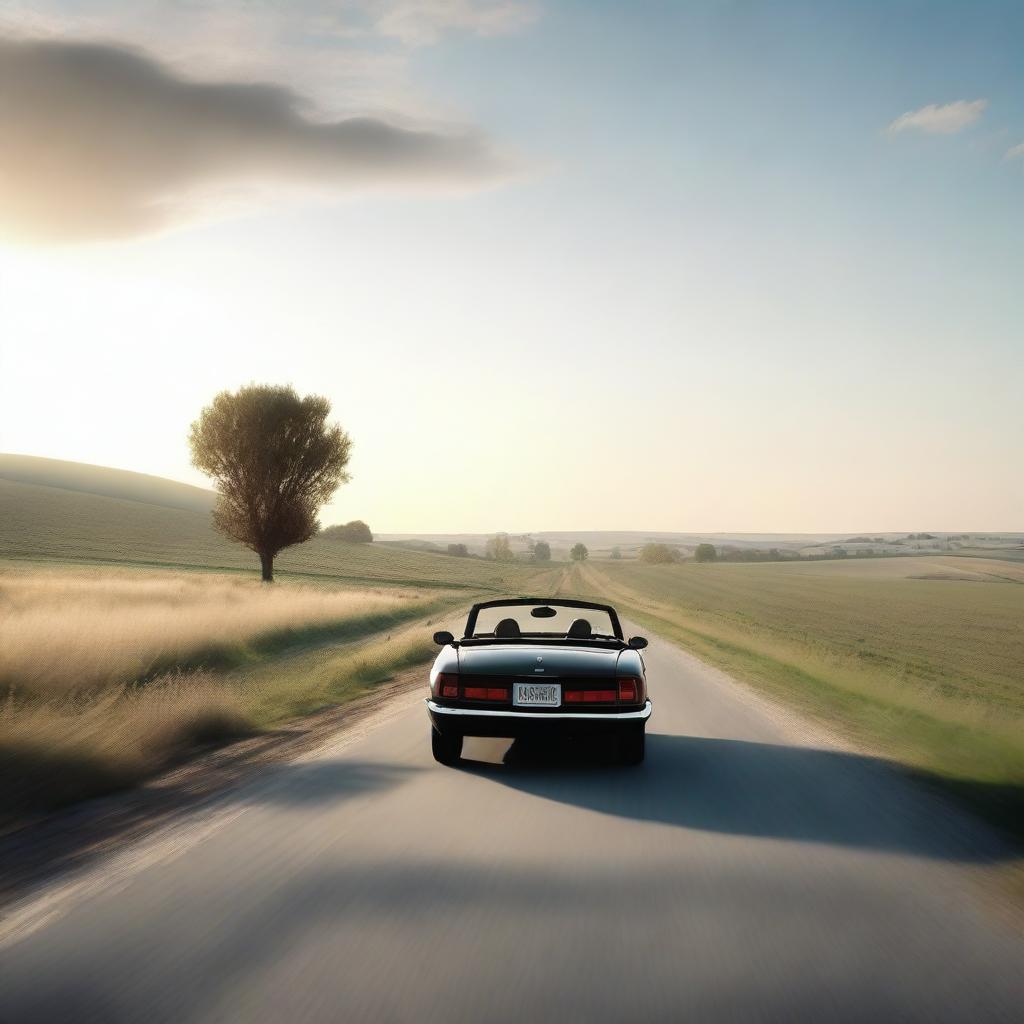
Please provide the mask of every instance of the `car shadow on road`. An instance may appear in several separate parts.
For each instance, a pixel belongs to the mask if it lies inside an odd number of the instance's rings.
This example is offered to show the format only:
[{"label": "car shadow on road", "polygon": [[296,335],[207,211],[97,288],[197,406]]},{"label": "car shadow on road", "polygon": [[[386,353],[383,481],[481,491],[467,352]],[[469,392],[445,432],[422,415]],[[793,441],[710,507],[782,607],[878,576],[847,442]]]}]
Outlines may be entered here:
[{"label": "car shadow on road", "polygon": [[[915,779],[886,760],[842,751],[706,737],[648,734],[646,763],[639,767],[619,767],[610,763],[606,743],[579,741],[571,744],[518,740],[510,745],[501,764],[465,761],[465,770],[533,795],[611,815],[698,831],[825,844],[903,853],[939,860],[984,863],[1012,859],[1020,855],[1003,837],[953,808],[943,796],[943,779],[919,773]],[[992,800],[1021,801],[1019,787],[990,787]]]}]

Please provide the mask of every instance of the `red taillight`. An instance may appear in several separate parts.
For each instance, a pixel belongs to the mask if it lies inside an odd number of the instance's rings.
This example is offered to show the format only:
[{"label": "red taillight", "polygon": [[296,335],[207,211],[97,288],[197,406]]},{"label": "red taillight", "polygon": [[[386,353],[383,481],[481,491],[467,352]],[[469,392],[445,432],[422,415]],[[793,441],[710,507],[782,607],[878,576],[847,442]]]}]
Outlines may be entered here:
[{"label": "red taillight", "polygon": [[459,695],[459,676],[455,673],[440,673],[436,682],[436,691],[437,695],[443,698],[457,698]]},{"label": "red taillight", "polygon": [[499,687],[467,686],[463,692],[465,698],[469,699],[495,701],[503,701],[508,700],[509,692],[507,688]]},{"label": "red taillight", "polygon": [[639,680],[635,677],[620,677],[618,680],[618,701],[626,703],[637,703],[639,698]]},{"label": "red taillight", "polygon": [[610,690],[584,690],[566,691],[564,695],[564,701],[567,703],[591,703],[614,702],[616,698],[616,691]]}]

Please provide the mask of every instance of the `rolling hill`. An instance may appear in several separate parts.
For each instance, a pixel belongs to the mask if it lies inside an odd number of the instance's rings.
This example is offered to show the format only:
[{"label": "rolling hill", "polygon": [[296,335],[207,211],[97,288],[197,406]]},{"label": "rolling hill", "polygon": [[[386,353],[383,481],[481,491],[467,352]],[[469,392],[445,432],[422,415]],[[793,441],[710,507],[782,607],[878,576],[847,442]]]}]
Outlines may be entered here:
[{"label": "rolling hill", "polygon": [[[210,521],[213,492],[152,476],[54,460],[5,455],[0,456],[0,559],[37,560],[256,571],[257,561],[252,552],[217,535]],[[380,544],[353,545],[327,538],[316,539],[281,553],[276,564],[277,572],[359,581],[521,592],[539,575],[535,566],[505,564],[402,549]]]},{"label": "rolling hill", "polygon": [[213,507],[215,496],[213,491],[151,475],[67,461],[13,454],[0,454],[0,480],[4,480],[132,501],[161,507],[208,513]]}]

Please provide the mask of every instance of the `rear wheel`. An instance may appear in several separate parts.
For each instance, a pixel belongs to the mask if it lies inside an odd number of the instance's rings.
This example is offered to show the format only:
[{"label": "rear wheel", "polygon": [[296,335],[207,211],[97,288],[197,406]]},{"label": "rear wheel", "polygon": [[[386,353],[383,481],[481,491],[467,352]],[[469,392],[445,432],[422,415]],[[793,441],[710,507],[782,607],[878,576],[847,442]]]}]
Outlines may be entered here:
[{"label": "rear wheel", "polygon": [[442,734],[435,729],[431,729],[432,752],[436,761],[447,766],[455,766],[460,762],[463,744],[463,736],[455,734]]},{"label": "rear wheel", "polygon": [[639,765],[644,761],[645,753],[645,729],[641,727],[625,731],[616,738],[617,753],[619,762],[624,765]]}]

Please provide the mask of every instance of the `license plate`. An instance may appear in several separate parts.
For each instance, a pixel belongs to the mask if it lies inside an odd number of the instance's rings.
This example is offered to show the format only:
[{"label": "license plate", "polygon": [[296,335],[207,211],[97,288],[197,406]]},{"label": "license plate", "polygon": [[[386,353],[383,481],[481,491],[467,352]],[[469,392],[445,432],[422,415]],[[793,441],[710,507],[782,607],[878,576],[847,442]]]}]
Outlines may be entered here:
[{"label": "license plate", "polygon": [[526,682],[518,682],[514,684],[513,704],[517,706],[535,706],[556,707],[561,705],[561,684]]}]

